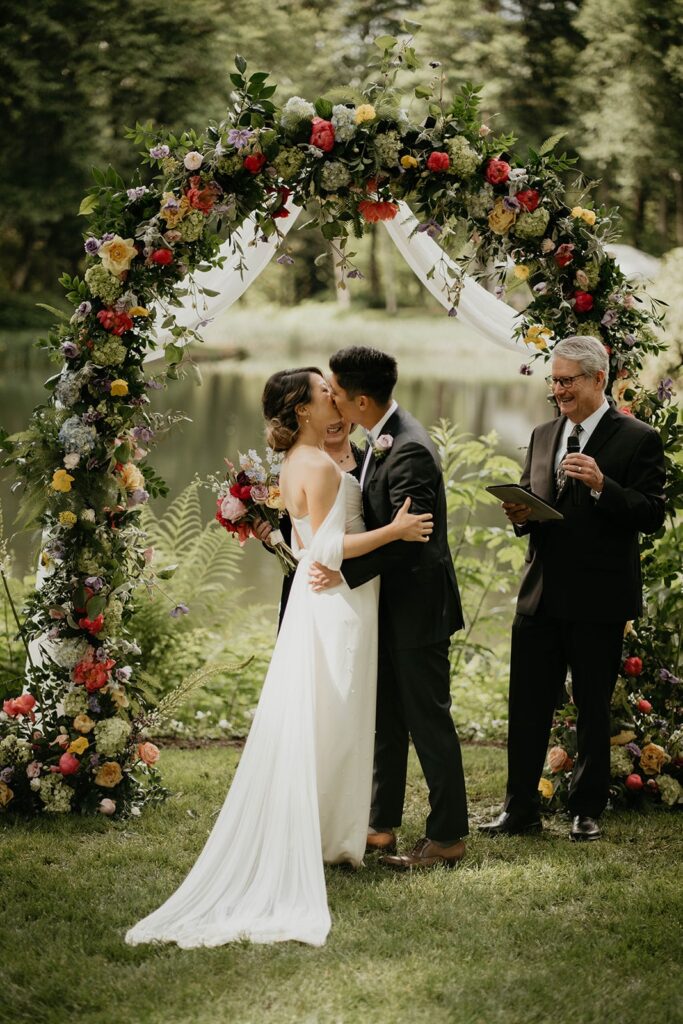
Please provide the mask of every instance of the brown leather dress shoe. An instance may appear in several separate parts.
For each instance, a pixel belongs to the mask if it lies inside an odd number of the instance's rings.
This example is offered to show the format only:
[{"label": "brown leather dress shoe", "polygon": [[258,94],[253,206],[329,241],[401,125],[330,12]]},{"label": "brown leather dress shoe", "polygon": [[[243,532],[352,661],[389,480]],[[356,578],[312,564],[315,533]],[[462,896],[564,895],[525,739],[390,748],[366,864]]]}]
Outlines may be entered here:
[{"label": "brown leather dress shoe", "polygon": [[366,842],[366,853],[371,853],[392,854],[396,852],[396,834],[392,831],[382,831],[368,834]]},{"label": "brown leather dress shoe", "polygon": [[460,840],[448,847],[441,846],[425,837],[419,841],[409,854],[390,856],[383,856],[379,859],[382,864],[397,870],[427,869],[441,865],[450,868],[455,867],[465,855],[466,845],[464,841]]}]

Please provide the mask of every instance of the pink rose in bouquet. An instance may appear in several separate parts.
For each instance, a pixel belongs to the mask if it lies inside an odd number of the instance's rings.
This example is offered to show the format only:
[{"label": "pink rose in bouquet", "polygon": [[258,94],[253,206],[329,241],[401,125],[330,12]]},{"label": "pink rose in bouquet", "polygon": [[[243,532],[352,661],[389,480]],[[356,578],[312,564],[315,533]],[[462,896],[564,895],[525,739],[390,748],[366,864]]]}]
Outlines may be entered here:
[{"label": "pink rose in bouquet", "polygon": [[222,517],[232,523],[234,523],[243,518],[247,512],[247,508],[241,499],[231,494],[229,494],[222,499],[219,506]]}]

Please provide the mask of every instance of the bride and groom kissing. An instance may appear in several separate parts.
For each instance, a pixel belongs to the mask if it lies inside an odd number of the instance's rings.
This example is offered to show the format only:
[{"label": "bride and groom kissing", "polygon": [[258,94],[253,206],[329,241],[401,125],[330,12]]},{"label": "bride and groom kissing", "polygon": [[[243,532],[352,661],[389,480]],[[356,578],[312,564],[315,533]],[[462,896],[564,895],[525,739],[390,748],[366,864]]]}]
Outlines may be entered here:
[{"label": "bride and groom kissing", "polygon": [[[128,931],[126,942],[173,941],[182,947],[213,946],[240,939],[264,943],[291,940],[323,945],[331,924],[325,889],[324,863],[360,865],[366,852],[380,852],[383,865],[400,870],[457,864],[464,855],[468,821],[460,744],[450,712],[449,644],[451,635],[464,625],[457,583],[447,540],[446,495],[437,451],[426,430],[392,399],[398,370],[394,357],[370,348],[350,347],[331,357],[329,380],[315,367],[276,372],[266,383],[262,402],[269,445],[285,455],[280,477],[281,493],[291,519],[298,567],[250,733],[226,800],[201,855],[177,891],[158,909]],[[402,823],[410,737],[430,791],[425,836],[410,853],[397,854],[395,829]],[[323,450],[327,427],[341,416],[365,429],[368,439],[359,481],[341,469]]]}]

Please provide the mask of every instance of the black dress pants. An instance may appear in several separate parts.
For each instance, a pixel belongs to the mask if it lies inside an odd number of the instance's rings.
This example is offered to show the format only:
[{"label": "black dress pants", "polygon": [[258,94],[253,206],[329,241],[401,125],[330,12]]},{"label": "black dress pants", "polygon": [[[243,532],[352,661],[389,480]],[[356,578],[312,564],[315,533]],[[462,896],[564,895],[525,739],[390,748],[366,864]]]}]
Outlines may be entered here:
[{"label": "black dress pants", "polygon": [[444,842],[457,840],[468,834],[467,803],[460,745],[450,711],[449,640],[414,649],[396,650],[380,638],[374,774],[370,824],[374,827],[396,827],[401,824],[405,795],[409,738],[413,741],[429,790],[430,813],[426,825],[426,834],[430,839]]},{"label": "black dress pants", "polygon": [[578,754],[574,764],[569,794],[569,809],[572,815],[599,817],[607,804],[610,778],[610,704],[621,661],[624,621],[601,623],[562,620],[548,616],[541,610],[534,616],[516,615],[513,622],[510,671],[508,754],[508,778],[505,810],[515,817],[524,819],[538,816],[540,803],[538,784],[543,769],[557,696],[571,667],[573,700],[577,708],[577,738]]}]

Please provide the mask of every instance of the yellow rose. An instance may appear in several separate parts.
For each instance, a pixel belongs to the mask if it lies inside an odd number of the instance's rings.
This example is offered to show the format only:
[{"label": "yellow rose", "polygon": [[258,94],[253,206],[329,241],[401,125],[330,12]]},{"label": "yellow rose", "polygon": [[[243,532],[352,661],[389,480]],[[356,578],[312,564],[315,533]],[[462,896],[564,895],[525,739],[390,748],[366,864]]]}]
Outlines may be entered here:
[{"label": "yellow rose", "polygon": [[74,719],[72,725],[75,730],[81,733],[88,733],[95,727],[95,721],[90,718],[87,714],[79,714]]},{"label": "yellow rose", "polygon": [[71,527],[75,525],[77,521],[77,516],[73,512],[69,511],[65,511],[60,513],[58,518],[61,526]]},{"label": "yellow rose", "polygon": [[66,470],[61,469],[54,472],[51,484],[52,489],[56,491],[65,493],[71,491],[71,485],[75,478],[69,474]]},{"label": "yellow rose", "polygon": [[516,219],[516,213],[505,208],[502,199],[497,199],[488,217],[489,226],[494,233],[503,235],[507,233],[514,224]]},{"label": "yellow rose", "polygon": [[657,744],[649,743],[642,750],[640,761],[640,765],[646,775],[654,775],[659,774],[662,768],[670,759],[665,750]]},{"label": "yellow rose", "polygon": [[269,496],[265,503],[267,507],[280,510],[285,510],[285,505],[281,495],[279,487],[271,486],[269,488]]},{"label": "yellow rose", "polygon": [[540,351],[546,350],[548,346],[548,342],[552,336],[552,331],[548,328],[542,325],[532,325],[528,330],[522,341],[527,345],[532,344]]},{"label": "yellow rose", "polygon": [[542,777],[539,781],[538,786],[538,790],[541,794],[543,798],[550,800],[553,796],[554,792],[554,788],[551,781]]},{"label": "yellow rose", "polygon": [[105,788],[113,788],[120,782],[123,776],[120,765],[114,761],[109,761],[103,763],[99,768],[95,776],[95,784]]},{"label": "yellow rose", "polygon": [[579,206],[572,208],[570,215],[572,218],[581,219],[590,226],[594,225],[596,221],[596,213],[593,211]]},{"label": "yellow rose", "polygon": [[364,122],[373,120],[376,116],[376,112],[374,106],[370,104],[362,104],[356,108],[355,120],[358,125]]},{"label": "yellow rose", "polygon": [[129,316],[134,317],[150,317],[150,312],[145,307],[135,306],[128,310]]},{"label": "yellow rose", "polygon": [[418,163],[417,159],[410,155],[403,155],[400,160],[401,166],[405,169],[413,169],[418,167]]},{"label": "yellow rose", "polygon": [[[172,228],[180,222],[186,215],[190,208],[190,203],[185,195],[180,200],[171,192],[163,193],[160,215],[166,222],[167,226]],[[167,206],[170,202],[171,206]]]},{"label": "yellow rose", "polygon": [[137,255],[137,251],[133,243],[133,239],[122,239],[119,235],[115,235],[112,239],[102,244],[98,252],[105,269],[115,275],[119,275],[128,270],[132,261]]},{"label": "yellow rose", "polygon": [[0,807],[5,808],[10,803],[14,796],[13,792],[5,782],[0,781]]},{"label": "yellow rose", "polygon": [[620,746],[628,744],[636,739],[636,733],[630,730],[623,730],[610,738],[610,746]]},{"label": "yellow rose", "polygon": [[531,270],[529,266],[523,265],[515,265],[513,271],[514,276],[520,280],[525,281],[529,278]]},{"label": "yellow rose", "polygon": [[128,394],[128,385],[126,381],[122,379],[115,379],[110,386],[110,394],[113,396],[124,396]]},{"label": "yellow rose", "polygon": [[123,690],[116,689],[118,690],[110,690],[109,695],[111,699],[116,705],[118,709],[121,709],[129,706],[129,699]]},{"label": "yellow rose", "polygon": [[80,736],[69,744],[67,751],[69,753],[80,755],[89,747],[89,741],[84,736]]},{"label": "yellow rose", "polygon": [[145,482],[142,473],[134,463],[128,461],[121,469],[118,474],[120,482],[126,491],[130,492],[144,487]]}]

